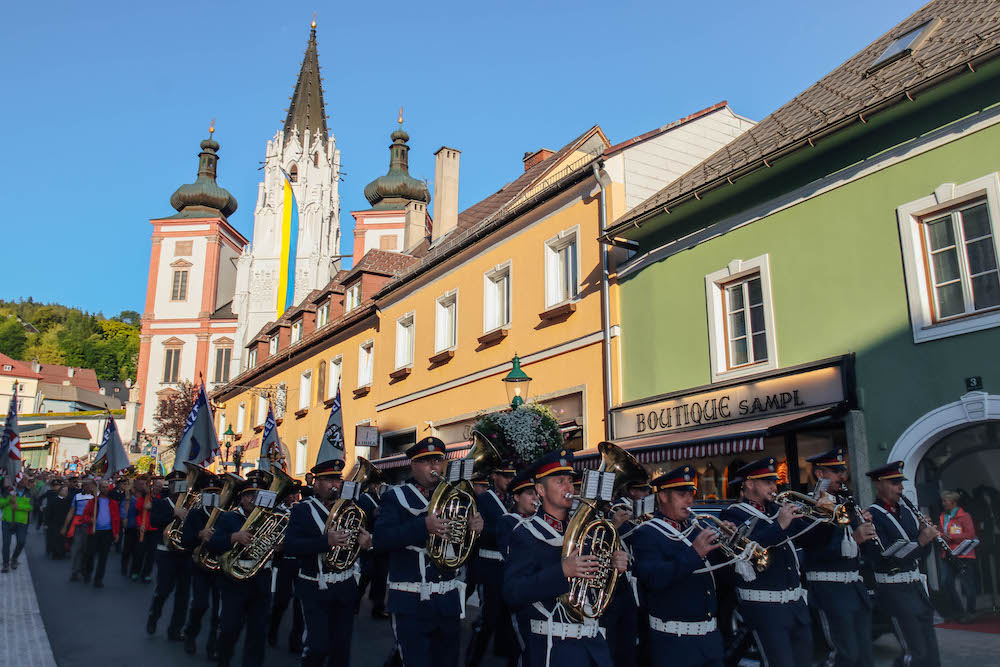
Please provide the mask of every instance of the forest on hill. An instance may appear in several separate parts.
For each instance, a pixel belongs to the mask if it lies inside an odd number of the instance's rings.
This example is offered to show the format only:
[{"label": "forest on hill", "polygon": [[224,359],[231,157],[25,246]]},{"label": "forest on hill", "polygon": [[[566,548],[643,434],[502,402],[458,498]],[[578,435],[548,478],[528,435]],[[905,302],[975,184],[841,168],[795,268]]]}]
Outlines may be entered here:
[{"label": "forest on hill", "polygon": [[29,362],[35,359],[44,364],[58,364],[94,369],[99,379],[124,381],[128,378],[135,382],[139,350],[140,313],[130,310],[124,310],[109,319],[101,313],[89,313],[80,309],[55,303],[39,303],[30,298],[13,301],[0,300],[0,351],[14,359]]}]

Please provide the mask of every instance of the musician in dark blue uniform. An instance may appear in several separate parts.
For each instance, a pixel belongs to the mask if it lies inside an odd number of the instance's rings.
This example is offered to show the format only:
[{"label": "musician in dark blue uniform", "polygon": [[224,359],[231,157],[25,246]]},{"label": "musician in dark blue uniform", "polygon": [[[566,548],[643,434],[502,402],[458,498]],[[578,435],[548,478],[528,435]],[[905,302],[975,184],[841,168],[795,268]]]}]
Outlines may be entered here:
[{"label": "musician in dark blue uniform", "polygon": [[742,501],[727,508],[719,517],[747,530],[749,539],[768,549],[770,562],[765,571],[755,574],[751,581],[737,581],[738,605],[744,620],[752,631],[761,653],[769,667],[800,667],[811,664],[813,650],[810,615],[801,583],[800,566],[792,539],[803,535],[813,523],[804,520],[800,509],[793,504],[777,505],[773,502],[778,477],[776,459],[769,457],[751,463],[739,469],[738,474],[743,484]]},{"label": "musician in dark blue uniform", "polygon": [[[297,557],[299,570],[295,586],[296,597],[301,601],[306,624],[306,636],[302,659],[302,667],[345,666],[350,664],[351,639],[354,620],[354,608],[358,595],[359,563],[355,562],[351,568],[338,572],[327,566],[326,557],[334,547],[348,546],[350,538],[348,531],[327,529],[326,524],[331,509],[338,497],[342,485],[343,459],[333,459],[318,464],[311,469],[314,479],[312,496],[293,506],[284,542],[284,555]],[[371,548],[371,535],[362,527],[357,538],[362,552]]]},{"label": "musician in dark blue uniform", "polygon": [[[217,648],[218,667],[230,667],[241,628],[245,625],[246,635],[243,647],[242,667],[258,667],[264,663],[268,615],[271,599],[271,571],[265,564],[256,576],[244,581],[235,581],[220,573],[218,579],[220,588],[221,610]],[[246,483],[239,491],[239,501],[235,510],[223,513],[216,522],[213,534],[204,545],[210,553],[221,555],[233,548],[236,544],[247,545],[253,540],[251,534],[243,529],[243,524],[254,508],[258,491],[269,488],[272,477],[270,473],[259,470],[252,470],[247,475]]]},{"label": "musician in dark blue uniform", "polygon": [[[507,560],[510,539],[516,527],[536,513],[538,505],[537,496],[532,479],[527,469],[518,472],[508,485],[508,493],[512,501],[511,511],[497,518],[496,536],[497,546],[503,561]],[[502,615],[510,624],[513,640],[507,656],[508,667],[515,667],[520,664],[519,660],[523,649],[523,635],[516,626],[510,609],[501,596]],[[501,572],[501,594],[503,569]]]},{"label": "musician in dark blue uniform", "polygon": [[[191,656],[197,652],[197,638],[200,632],[204,615],[210,609],[206,647],[206,655],[211,659],[216,658],[216,647],[219,610],[219,592],[216,583],[216,575],[192,563],[191,570],[191,597],[186,624],[184,628],[184,651]],[[221,490],[221,479],[214,475],[207,475],[204,480],[205,486],[201,489],[202,501],[189,511],[184,521],[182,532],[182,546],[191,552],[211,536],[211,529],[205,529],[212,508],[205,505],[206,493],[214,496],[217,502],[217,495]]]},{"label": "musician in dark blue uniform", "polygon": [[[371,614],[374,619],[381,620],[389,619],[390,615],[385,610],[385,603],[388,572],[388,553],[376,553],[373,549],[363,553],[361,557],[361,578],[359,584],[359,600],[354,612],[359,610],[360,600],[367,588],[369,600],[373,603]],[[374,484],[363,492],[358,502],[360,506],[366,513],[366,529],[369,533],[373,533],[376,520],[379,510],[380,494],[378,490],[382,483]]]},{"label": "musician in dark blue uniform", "polygon": [[[288,650],[295,654],[302,654],[302,640],[305,627],[301,602],[293,596],[295,583],[299,573],[299,558],[281,550],[275,557],[273,565],[272,602],[269,625],[268,638],[269,647],[276,647],[283,615],[288,607],[292,606],[292,626],[289,633]],[[300,500],[302,487],[301,483],[296,480],[294,488],[284,498],[281,507],[284,511],[291,512],[292,506]]]},{"label": "musician in dark blue uniform", "polygon": [[[516,616],[517,624],[525,644],[524,664],[530,667],[550,667],[568,665],[575,667],[611,667],[611,657],[607,643],[596,620],[591,618],[581,622],[567,612],[558,598],[570,589],[569,580],[573,578],[595,578],[599,565],[597,556],[572,553],[563,559],[563,537],[569,522],[573,498],[573,455],[570,450],[560,449],[545,454],[532,465],[531,472],[542,507],[536,515],[520,523],[514,530],[510,539],[504,575],[504,598]],[[627,554],[619,549],[612,556],[612,565],[622,574],[627,568]]]},{"label": "musician in dark blue uniform", "polygon": [[[853,526],[839,526],[828,523],[818,524],[801,542],[805,552],[804,567],[809,595],[809,605],[816,610],[830,651],[825,664],[830,667],[872,667],[874,663],[872,651],[872,602],[861,574],[860,545],[870,541],[875,531],[867,512],[863,512],[862,521]],[[843,448],[836,449],[808,458],[817,481],[828,483],[826,491],[833,497],[843,492],[848,474],[846,456]]]},{"label": "musician in dark blue uniform", "polygon": [[640,586],[642,599],[648,611],[649,641],[649,658],[654,666],[701,667],[721,667],[723,663],[723,641],[718,625],[718,599],[715,579],[708,555],[721,546],[716,531],[701,527],[693,522],[691,508],[696,488],[696,472],[687,464],[656,477],[652,482],[657,504],[653,517],[633,530],[630,537],[634,558],[634,570]]},{"label": "musician in dark blue uniform", "polygon": [[186,473],[179,471],[173,471],[166,476],[168,487],[167,493],[153,502],[150,508],[149,519],[151,527],[157,532],[146,535],[148,540],[154,536],[160,539],[155,546],[156,558],[156,586],[147,621],[146,630],[149,635],[155,634],[157,624],[163,608],[170,595],[174,593],[174,605],[167,631],[168,640],[178,641],[183,639],[182,630],[186,620],[192,562],[190,552],[169,549],[163,542],[162,535],[171,522],[176,518],[184,521],[187,512],[182,508],[175,505],[184,488]]},{"label": "musician in dark blue uniform", "polygon": [[869,511],[880,540],[886,552],[892,552],[897,542],[904,541],[909,552],[902,556],[881,556],[872,560],[876,583],[876,592],[880,605],[892,618],[893,626],[904,653],[894,663],[908,667],[938,667],[940,663],[939,650],[933,625],[934,611],[923,584],[919,567],[922,560],[932,552],[932,543],[940,534],[932,524],[922,526],[917,516],[905,503],[901,502],[904,481],[903,462],[897,461],[865,473],[875,482],[877,498]]},{"label": "musician in dark blue uniform", "polygon": [[478,511],[483,519],[483,531],[477,543],[477,552],[475,561],[476,579],[482,610],[473,628],[472,636],[466,652],[466,667],[474,667],[478,665],[485,653],[491,638],[495,634],[494,655],[508,657],[515,645],[512,627],[502,597],[503,559],[497,543],[497,527],[499,518],[507,513],[509,501],[508,487],[516,472],[511,461],[505,461],[499,468],[488,472],[490,488],[476,497]]},{"label": "musician in dark blue uniform", "polygon": [[[453,667],[458,664],[459,654],[460,620],[464,615],[464,583],[459,578],[456,570],[439,567],[430,560],[425,549],[429,534],[447,536],[448,522],[440,517],[428,513],[429,500],[444,474],[444,444],[439,438],[427,437],[408,449],[406,454],[410,460],[413,477],[402,485],[390,488],[383,496],[373,538],[375,551],[389,554],[388,609],[393,616],[393,631],[405,667]],[[477,514],[469,517],[467,530],[482,531],[482,518]]]}]

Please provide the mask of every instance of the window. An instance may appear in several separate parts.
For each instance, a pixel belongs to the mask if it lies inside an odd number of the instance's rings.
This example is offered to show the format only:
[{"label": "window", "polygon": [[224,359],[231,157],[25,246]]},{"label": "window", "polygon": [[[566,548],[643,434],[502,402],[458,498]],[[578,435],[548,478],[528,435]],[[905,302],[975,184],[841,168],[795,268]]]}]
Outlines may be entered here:
[{"label": "window", "polygon": [[297,166],[292,164],[288,171],[288,180],[292,183],[296,183],[298,174]]},{"label": "window", "polygon": [[317,328],[325,326],[329,321],[330,304],[327,302],[320,306],[317,311],[316,324]]},{"label": "window", "polygon": [[397,250],[398,244],[398,238],[394,235],[383,235],[379,237],[379,248],[382,250],[393,251]]},{"label": "window", "polygon": [[771,293],[768,254],[749,260],[734,260],[725,268],[705,277],[709,331],[710,361],[713,381],[740,377],[778,368],[776,341]]},{"label": "window", "polygon": [[279,338],[278,334],[272,335],[269,340],[269,354],[272,355],[276,354],[278,350]]},{"label": "window", "polygon": [[373,349],[374,345],[373,341],[368,341],[360,345],[359,350],[358,375],[358,387],[365,387],[371,385],[373,377]]},{"label": "window", "polygon": [[897,213],[903,256],[908,301],[914,342],[918,343],[958,334],[1000,326],[1000,244],[997,239],[996,226],[1000,216],[1000,176],[995,173],[960,185],[942,183],[932,194],[899,207]]},{"label": "window", "polygon": [[548,240],[545,247],[546,308],[577,298],[579,291],[579,264],[578,227],[574,227],[570,230],[563,231],[558,236]]},{"label": "window", "polygon": [[292,344],[296,343],[300,341],[302,337],[302,330],[303,324],[301,319],[293,323],[291,329],[291,342]]},{"label": "window", "polygon": [[178,382],[179,370],[179,365],[181,349],[178,347],[170,347],[165,349],[165,357],[163,377],[163,383],[174,383]]},{"label": "window", "polygon": [[305,371],[300,376],[299,399],[299,410],[306,409],[309,407],[310,403],[312,371]]},{"label": "window", "polygon": [[230,367],[232,355],[232,348],[228,347],[217,347],[216,352],[214,382],[219,383],[229,382],[230,374]]},{"label": "window", "polygon": [[218,439],[222,440],[227,427],[226,412],[220,409],[219,414]]},{"label": "window", "polygon": [[308,443],[307,436],[303,436],[297,440],[296,446],[295,469],[295,475],[304,475],[307,469],[308,453]]},{"label": "window", "polygon": [[484,332],[488,332],[510,324],[511,294],[511,278],[510,274],[511,264],[508,262],[486,273],[484,279]]},{"label": "window", "polygon": [[263,395],[258,395],[256,403],[256,411],[255,426],[262,426],[266,420],[268,406],[267,397]]},{"label": "window", "polygon": [[175,245],[175,256],[193,256],[193,240],[188,240],[186,241],[178,241]]},{"label": "window", "polygon": [[359,281],[347,289],[345,296],[345,305],[344,307],[345,313],[350,311],[357,307],[360,303],[361,291],[361,285]]},{"label": "window", "polygon": [[919,47],[941,21],[935,18],[920,25],[895,39],[872,64],[865,73],[870,74],[879,69],[907,56]]},{"label": "window", "polygon": [[457,289],[438,298],[436,302],[435,341],[435,352],[441,352],[455,347],[457,343]]},{"label": "window", "polygon": [[327,385],[327,365],[325,361],[321,360],[318,365],[316,388],[316,400],[317,404],[322,403],[325,397],[324,395]]},{"label": "window", "polygon": [[241,402],[238,407],[237,422],[236,434],[240,434],[243,433],[244,429],[246,413],[246,406],[245,402]]},{"label": "window", "polygon": [[412,312],[396,320],[396,337],[395,366],[396,370],[406,367],[412,366],[414,354],[414,314]]},{"label": "window", "polygon": [[177,270],[173,271],[171,301],[185,301],[187,297],[188,271],[186,270]]},{"label": "window", "polygon": [[8,364],[4,364],[6,365],[3,365],[3,370],[6,371],[11,371],[13,370],[13,366]]},{"label": "window", "polygon": [[339,355],[330,360],[329,367],[329,383],[327,391],[327,395],[331,398],[335,396],[339,387],[342,373],[342,357]]},{"label": "window", "polygon": [[313,156],[313,160],[314,166],[318,166],[320,157],[318,152],[315,152]]},{"label": "window", "polygon": [[247,369],[255,368],[257,364],[257,350],[256,346],[248,350],[247,357]]}]

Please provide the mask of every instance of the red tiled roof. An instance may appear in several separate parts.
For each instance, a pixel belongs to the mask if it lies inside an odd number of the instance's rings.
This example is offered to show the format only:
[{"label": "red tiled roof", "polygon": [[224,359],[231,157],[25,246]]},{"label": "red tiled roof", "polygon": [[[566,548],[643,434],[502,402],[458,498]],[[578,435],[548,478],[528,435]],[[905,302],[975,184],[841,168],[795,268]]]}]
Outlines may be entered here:
[{"label": "red tiled roof", "polygon": [[361,273],[371,273],[386,276],[395,276],[419,261],[416,257],[406,254],[376,249],[370,249],[362,258],[340,281],[345,284]]},{"label": "red tiled roof", "polygon": [[[99,393],[100,389],[95,370],[91,369],[71,367],[54,364],[40,364],[41,381],[50,384],[62,384],[66,382],[73,386],[90,391]],[[74,374],[70,378],[69,371],[70,367],[74,369]]]},{"label": "red tiled roof", "polygon": [[[39,379],[43,379],[42,375],[31,370],[30,366],[20,361],[14,359],[0,352],[0,375],[20,378]],[[13,367],[11,371],[4,370],[4,366],[9,366]]]}]

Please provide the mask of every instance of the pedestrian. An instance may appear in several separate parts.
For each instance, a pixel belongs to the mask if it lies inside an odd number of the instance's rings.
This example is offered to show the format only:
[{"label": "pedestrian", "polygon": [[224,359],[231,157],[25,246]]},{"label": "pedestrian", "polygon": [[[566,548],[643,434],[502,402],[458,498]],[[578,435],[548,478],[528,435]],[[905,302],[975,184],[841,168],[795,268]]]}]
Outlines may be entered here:
[{"label": "pedestrian", "polygon": [[87,531],[80,527],[83,522],[83,513],[87,504],[94,496],[95,487],[92,480],[85,480],[82,484],[82,490],[72,497],[69,510],[66,515],[63,526],[62,533],[70,540],[71,546],[72,571],[70,581],[75,582],[83,578],[85,583],[89,583],[89,579],[83,576],[86,551]]},{"label": "pedestrian", "polygon": [[69,486],[60,479],[55,479],[53,489],[56,495],[48,496],[45,509],[45,518],[47,530],[46,538],[46,548],[49,555],[56,560],[64,559],[67,552],[66,539],[62,532],[63,522],[70,508]]},{"label": "pedestrian", "polygon": [[122,533],[121,572],[122,576],[131,576],[132,581],[137,581],[142,564],[139,552],[139,523],[138,504],[139,498],[145,495],[147,480],[140,478],[134,478],[128,491],[127,496],[120,506]]},{"label": "pedestrian", "polygon": [[[8,495],[0,499],[0,509],[2,509],[3,532],[2,553],[3,562],[0,572],[7,573],[11,568],[16,569],[18,565],[18,559],[24,547],[26,537],[29,518],[32,508],[28,479],[22,479],[15,488],[11,488]],[[16,538],[16,544],[12,559],[10,552],[11,538]]]},{"label": "pedestrian", "polygon": [[96,567],[93,571],[93,584],[95,588],[102,588],[108,554],[112,544],[118,537],[120,530],[120,519],[118,503],[110,497],[111,485],[109,481],[103,479],[99,484],[99,495],[88,503],[84,511],[84,524],[88,535],[84,579],[89,581],[96,556]]},{"label": "pedestrian", "polygon": [[[945,554],[941,553],[941,588],[945,593],[955,617],[960,623],[968,623],[973,620],[976,608],[977,577],[975,548],[971,548],[955,558],[945,558]],[[939,518],[939,529],[952,552],[966,540],[976,540],[975,525],[970,514],[959,506],[960,493],[950,490],[945,490],[940,493],[943,510]]]},{"label": "pedestrian", "polygon": [[[127,479],[120,477],[115,480],[114,485],[109,495],[109,497],[117,503],[120,511],[123,504],[127,497]],[[123,532],[120,532],[114,543],[114,548],[117,553],[122,552]],[[119,520],[122,518],[119,513]]]}]

